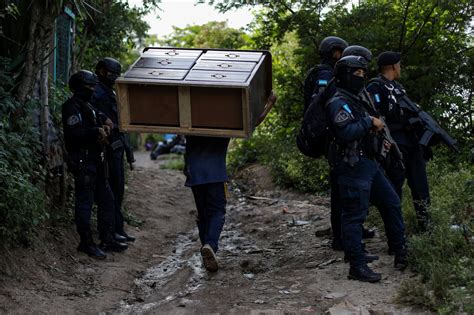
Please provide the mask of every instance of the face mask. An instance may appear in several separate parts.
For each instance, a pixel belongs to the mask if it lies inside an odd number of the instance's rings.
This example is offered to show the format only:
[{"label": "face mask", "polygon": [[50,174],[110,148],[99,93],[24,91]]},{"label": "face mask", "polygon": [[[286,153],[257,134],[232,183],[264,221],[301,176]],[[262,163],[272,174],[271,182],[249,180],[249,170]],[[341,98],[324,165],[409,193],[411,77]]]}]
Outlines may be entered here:
[{"label": "face mask", "polygon": [[336,86],[344,89],[348,91],[353,94],[358,95],[363,88],[365,83],[365,78],[350,73],[346,73],[340,76],[339,76],[337,81],[336,82]]},{"label": "face mask", "polygon": [[355,75],[352,75],[351,78],[351,87],[350,87],[352,92],[357,95],[357,93],[358,95],[363,88],[365,83],[365,79],[366,78]]},{"label": "face mask", "polygon": [[112,87],[114,85],[116,80],[119,76],[118,74],[112,73],[108,73],[106,77],[105,78],[105,82],[108,86]]},{"label": "face mask", "polygon": [[74,95],[86,102],[88,102],[91,98],[93,94],[94,90],[89,88],[84,87],[74,92]]}]

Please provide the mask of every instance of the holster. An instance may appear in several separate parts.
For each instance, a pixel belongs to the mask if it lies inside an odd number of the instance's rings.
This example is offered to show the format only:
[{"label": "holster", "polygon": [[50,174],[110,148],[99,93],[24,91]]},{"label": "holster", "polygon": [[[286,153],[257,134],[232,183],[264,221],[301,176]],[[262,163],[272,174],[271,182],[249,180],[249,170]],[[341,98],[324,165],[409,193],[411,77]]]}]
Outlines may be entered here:
[{"label": "holster", "polygon": [[357,141],[352,141],[343,148],[342,153],[342,160],[346,163],[350,165],[352,167],[356,165],[359,161],[360,160],[359,155],[360,155],[359,142]]}]

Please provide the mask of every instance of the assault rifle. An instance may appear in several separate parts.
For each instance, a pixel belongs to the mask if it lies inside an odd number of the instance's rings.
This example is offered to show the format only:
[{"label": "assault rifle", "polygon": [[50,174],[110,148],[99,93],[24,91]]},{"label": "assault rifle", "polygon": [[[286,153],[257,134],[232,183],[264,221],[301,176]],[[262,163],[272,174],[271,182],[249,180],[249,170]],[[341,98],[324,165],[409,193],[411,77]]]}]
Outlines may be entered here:
[{"label": "assault rifle", "polygon": [[[405,169],[405,166],[403,162],[403,155],[394,139],[392,137],[389,129],[382,115],[377,118],[383,121],[384,127],[381,131],[381,135],[383,140],[381,145],[380,147],[379,154],[383,159],[387,159],[387,154],[391,153],[394,158],[399,165],[401,169]],[[390,145],[390,149],[387,149],[383,142],[386,141],[391,144]]]},{"label": "assault rifle", "polygon": [[421,124],[423,128],[423,133],[419,142],[420,144],[425,146],[429,146],[433,136],[437,136],[450,148],[456,152],[458,152],[457,141],[450,136],[447,132],[443,130],[435,120],[427,113],[420,108],[417,104],[412,101],[405,95],[403,95],[400,100],[400,107],[414,114],[415,117],[409,119],[410,126],[411,125]]},{"label": "assault rifle", "polygon": [[[370,105],[371,109],[374,113],[374,116],[383,121],[384,127],[380,132],[383,140],[378,151],[379,156],[384,160],[386,160],[388,154],[391,154],[398,164],[399,164],[400,168],[405,169],[403,161],[403,155],[394,139],[392,137],[389,129],[384,119],[377,111],[374,106],[373,101],[367,90],[364,88],[360,94],[361,99]],[[388,150],[384,144],[385,141],[390,144],[390,148]]]}]

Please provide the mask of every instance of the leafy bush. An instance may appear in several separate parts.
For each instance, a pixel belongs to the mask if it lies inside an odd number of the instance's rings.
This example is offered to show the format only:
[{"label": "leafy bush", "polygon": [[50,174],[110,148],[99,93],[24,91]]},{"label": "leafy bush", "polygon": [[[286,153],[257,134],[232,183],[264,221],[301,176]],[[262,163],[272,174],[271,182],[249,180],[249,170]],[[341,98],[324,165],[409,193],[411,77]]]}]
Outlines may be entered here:
[{"label": "leafy bush", "polygon": [[324,158],[318,159],[314,159],[306,157],[300,153],[295,143],[295,137],[296,127],[286,128],[281,128],[275,132],[270,134],[266,129],[272,122],[275,117],[269,117],[268,122],[266,122],[260,127],[256,131],[251,139],[241,140],[235,140],[231,143],[227,161],[229,173],[234,173],[241,167],[258,161],[270,166],[274,182],[279,185],[296,189],[300,191],[315,193],[328,190],[329,186],[328,180],[329,170],[327,162]]},{"label": "leafy bush", "polygon": [[[32,116],[35,107],[35,103],[20,104],[13,98],[9,91],[12,87],[13,81],[5,72],[1,72],[0,87],[0,193],[2,197],[0,203],[0,237],[5,243],[16,242],[27,243],[31,237],[34,227],[49,217],[44,205],[46,198],[44,191],[44,185],[45,171],[41,164],[41,145],[38,130],[33,127]],[[2,64],[6,63],[6,60],[2,60]]]},{"label": "leafy bush", "polygon": [[[441,159],[429,163],[430,190],[432,202],[430,209],[431,219],[431,228],[429,233],[414,235],[409,238],[410,254],[411,263],[414,270],[420,274],[420,278],[413,279],[401,286],[399,297],[399,301],[411,304],[419,304],[437,310],[442,313],[450,313],[462,311],[469,313],[474,312],[474,305],[472,301],[474,294],[474,238],[473,234],[474,228],[473,214],[474,210],[474,182],[471,164],[459,164],[456,170],[452,170],[450,165],[444,164]],[[413,230],[416,224],[416,220],[410,194],[405,193],[403,204],[404,212],[409,232]]]}]

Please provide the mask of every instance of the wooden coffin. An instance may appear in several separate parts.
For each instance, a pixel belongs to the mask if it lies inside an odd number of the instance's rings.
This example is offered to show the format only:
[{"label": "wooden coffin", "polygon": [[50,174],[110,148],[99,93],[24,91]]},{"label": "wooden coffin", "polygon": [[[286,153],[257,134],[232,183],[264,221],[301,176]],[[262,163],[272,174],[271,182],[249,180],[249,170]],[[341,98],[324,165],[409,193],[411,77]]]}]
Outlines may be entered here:
[{"label": "wooden coffin", "polygon": [[121,129],[125,131],[167,133],[229,137],[250,137],[272,89],[272,73],[271,54],[267,51],[253,51],[205,49],[158,48],[149,47],[124,75],[116,80],[116,87]]}]

